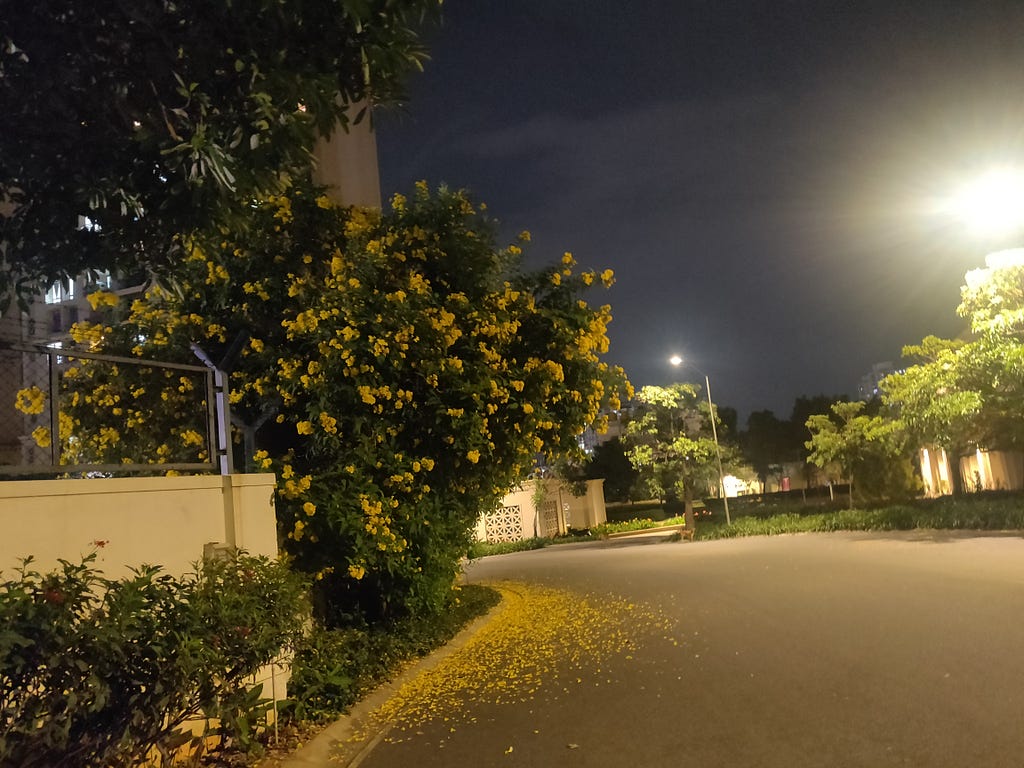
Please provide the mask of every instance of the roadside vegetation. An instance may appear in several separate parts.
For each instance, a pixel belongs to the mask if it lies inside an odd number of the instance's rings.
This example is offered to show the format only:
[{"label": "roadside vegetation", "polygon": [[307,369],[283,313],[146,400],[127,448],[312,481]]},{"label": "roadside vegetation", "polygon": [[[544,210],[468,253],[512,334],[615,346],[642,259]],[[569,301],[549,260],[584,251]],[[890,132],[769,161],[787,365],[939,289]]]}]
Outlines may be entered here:
[{"label": "roadside vegetation", "polygon": [[[206,561],[180,578],[145,565],[123,579],[108,579],[95,567],[96,551],[77,562],[61,561],[60,568],[39,573],[28,559],[0,586],[0,766],[27,768],[62,765],[104,768],[169,764],[174,757],[198,758],[225,750],[258,751],[257,733],[271,706],[253,684],[253,675],[294,646],[309,615],[306,581],[280,561],[238,554]],[[206,725],[194,733],[189,725]]]},{"label": "roadside vegetation", "polygon": [[775,509],[765,514],[748,514],[735,518],[730,527],[717,517],[698,526],[695,538],[702,540],[747,536],[810,532],[851,531],[879,531],[931,529],[999,531],[1004,530],[1024,530],[1024,497],[1018,494],[992,492],[961,497],[944,497],[871,508],[841,509],[823,512],[820,506],[800,507],[788,512]]},{"label": "roadside vegetation", "polygon": [[285,714],[288,719],[302,723],[324,722],[343,714],[363,696],[390,678],[407,662],[427,654],[446,643],[471,621],[483,615],[500,601],[500,593],[488,587],[469,584],[452,590],[446,610],[438,613],[409,616],[385,626],[370,625],[340,629],[326,629],[318,625],[296,644],[289,690],[291,694]]},{"label": "roadside vegetation", "polygon": [[[0,584],[0,723],[0,766],[27,768],[62,765],[102,768],[167,765],[185,760],[192,765],[241,765],[261,756],[279,732],[308,731],[310,726],[341,715],[370,690],[395,675],[406,663],[439,647],[501,600],[498,591],[472,584],[451,589],[444,611],[405,617],[387,624],[331,629],[311,620],[308,581],[281,561],[237,553],[204,562],[180,578],[148,565],[121,579],[108,579],[95,567],[96,551],[76,563],[64,561],[58,569],[40,573],[29,559]],[[269,729],[274,706],[252,682],[264,666],[291,656],[290,699],[278,704],[279,728]]]},{"label": "roadside vegetation", "polygon": [[468,556],[471,560],[486,556],[503,554],[544,548],[552,543],[552,539],[540,537],[533,537],[517,541],[492,543],[476,541],[471,544],[468,551]]}]

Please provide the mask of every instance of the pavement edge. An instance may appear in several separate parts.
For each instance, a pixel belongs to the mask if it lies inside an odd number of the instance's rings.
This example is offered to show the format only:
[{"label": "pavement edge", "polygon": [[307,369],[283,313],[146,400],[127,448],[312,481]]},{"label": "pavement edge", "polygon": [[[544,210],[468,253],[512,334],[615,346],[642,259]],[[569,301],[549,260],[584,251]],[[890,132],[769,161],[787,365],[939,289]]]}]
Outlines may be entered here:
[{"label": "pavement edge", "polygon": [[[326,727],[308,742],[290,755],[259,763],[259,768],[320,768],[333,767],[356,768],[387,734],[391,727],[386,724],[374,726],[370,716],[399,691],[402,686],[419,675],[432,669],[463,648],[504,609],[506,599],[503,594],[502,600],[483,615],[472,621],[447,643],[426,656],[412,662],[391,680],[381,685],[354,705],[348,713]],[[337,746],[347,743],[360,729],[368,729],[367,737],[353,754],[341,754]]]}]

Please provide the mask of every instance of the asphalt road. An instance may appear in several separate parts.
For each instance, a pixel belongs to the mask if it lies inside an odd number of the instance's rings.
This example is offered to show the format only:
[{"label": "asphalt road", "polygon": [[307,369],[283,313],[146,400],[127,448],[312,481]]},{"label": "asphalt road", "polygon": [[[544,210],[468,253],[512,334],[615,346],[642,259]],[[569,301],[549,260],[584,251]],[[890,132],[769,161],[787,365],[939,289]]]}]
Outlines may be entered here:
[{"label": "asphalt road", "polygon": [[586,674],[553,670],[557,683],[516,704],[475,703],[471,719],[455,728],[439,718],[394,741],[383,740],[359,761],[366,768],[454,766],[702,766],[865,766],[1024,766],[1024,540],[1019,535],[991,536],[918,532],[907,534],[829,534],[686,543],[626,541],[548,549],[489,558],[472,565],[467,576],[474,581],[508,580],[559,587],[594,596],[618,596],[649,606],[672,621],[673,630],[636,625],[632,653],[611,658]]}]

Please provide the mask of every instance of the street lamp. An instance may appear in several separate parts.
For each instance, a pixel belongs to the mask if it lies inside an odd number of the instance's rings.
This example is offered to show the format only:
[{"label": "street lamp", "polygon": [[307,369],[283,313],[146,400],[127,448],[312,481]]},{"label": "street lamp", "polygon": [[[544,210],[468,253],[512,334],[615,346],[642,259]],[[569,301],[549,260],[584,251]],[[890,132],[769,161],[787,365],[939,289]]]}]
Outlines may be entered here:
[{"label": "street lamp", "polygon": [[987,237],[1000,238],[1015,234],[1024,222],[1024,174],[1014,168],[994,168],[961,187],[945,201],[944,209],[961,219],[974,234]]},{"label": "street lamp", "polygon": [[[728,499],[725,486],[720,447],[717,434],[715,411],[711,396],[710,384],[708,375],[704,374],[712,428],[715,446],[720,485],[727,525],[731,525],[731,521],[728,503]],[[670,364],[677,367],[683,364],[683,358],[678,355],[673,355],[669,360]]]}]

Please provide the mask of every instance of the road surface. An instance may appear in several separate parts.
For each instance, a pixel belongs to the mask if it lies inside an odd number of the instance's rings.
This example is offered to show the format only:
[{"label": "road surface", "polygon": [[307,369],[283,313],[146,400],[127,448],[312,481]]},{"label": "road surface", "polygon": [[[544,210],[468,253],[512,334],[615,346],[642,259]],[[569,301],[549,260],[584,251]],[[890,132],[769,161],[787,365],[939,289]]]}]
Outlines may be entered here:
[{"label": "road surface", "polygon": [[[557,547],[484,559],[469,567],[469,580],[537,585],[586,596],[591,613],[607,600],[631,637],[574,666],[571,646],[560,647],[549,664],[547,684],[497,704],[480,697],[457,715],[441,707],[436,715],[388,734],[357,761],[365,768],[456,766],[673,766],[779,766],[864,766],[1024,766],[1024,540],[1018,535],[987,536],[939,532],[888,534],[839,533],[687,543],[633,540]],[[575,641],[590,645],[585,620]],[[644,610],[623,614],[623,600]],[[605,625],[588,634],[617,633]]]}]

